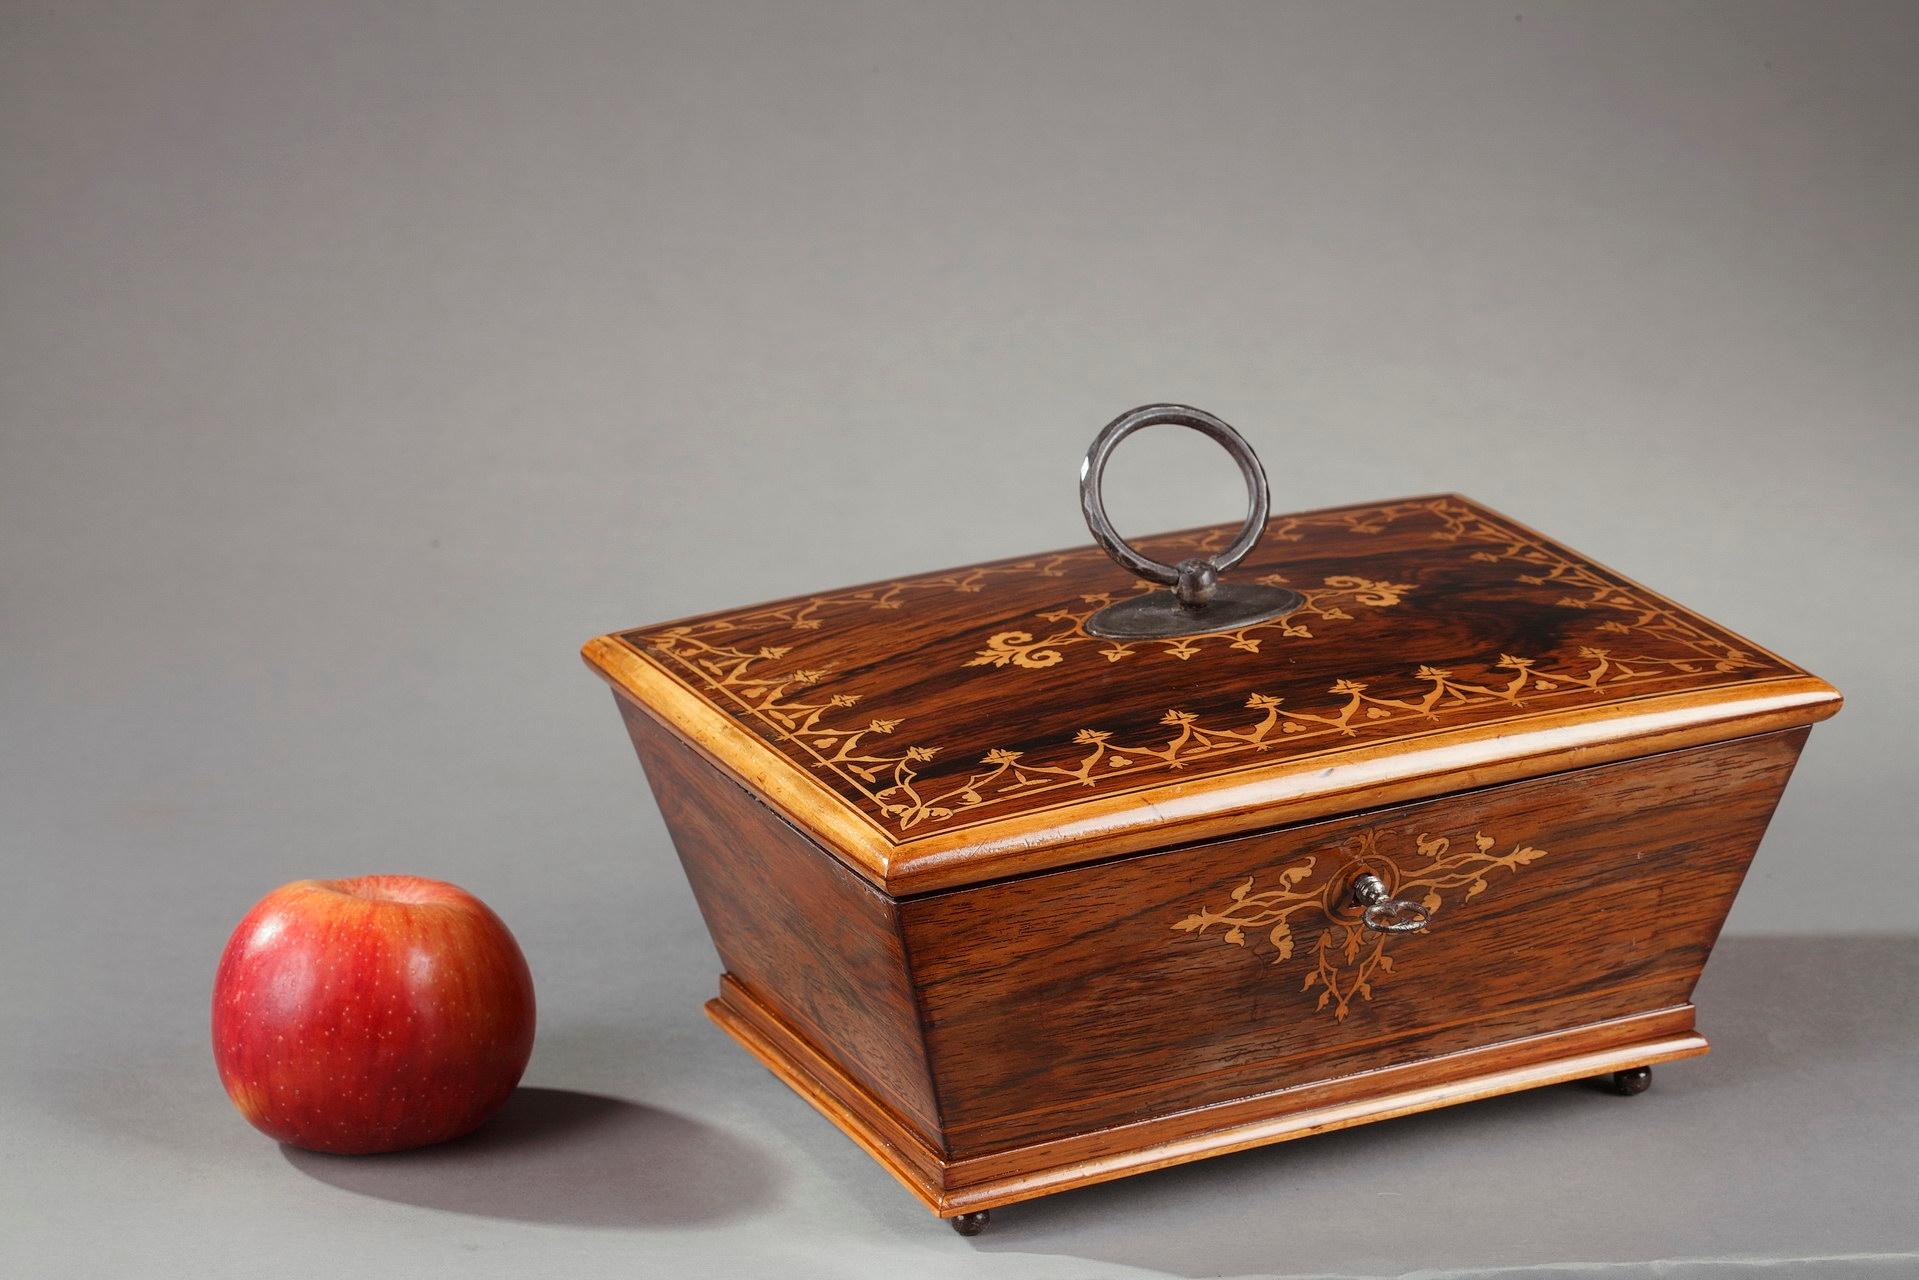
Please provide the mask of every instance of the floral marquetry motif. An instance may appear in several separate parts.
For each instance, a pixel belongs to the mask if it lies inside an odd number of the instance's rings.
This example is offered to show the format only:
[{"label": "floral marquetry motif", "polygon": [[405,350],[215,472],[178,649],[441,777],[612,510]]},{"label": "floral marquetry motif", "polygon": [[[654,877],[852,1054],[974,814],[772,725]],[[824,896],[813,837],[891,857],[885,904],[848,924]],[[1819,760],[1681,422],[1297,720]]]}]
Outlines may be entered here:
[{"label": "floral marquetry motif", "polygon": [[[1692,614],[1461,498],[1443,497],[1277,517],[1235,576],[1298,591],[1304,603],[1291,614],[1236,631],[1120,642],[1090,635],[1084,623],[1097,609],[1145,589],[1091,547],[856,588],[620,634],[618,641],[754,734],[893,842],[1146,788],[1447,729],[1515,720],[1550,711],[1797,675],[1795,669]],[[1231,530],[1218,529],[1141,541],[1169,561],[1215,545]]]},{"label": "floral marquetry motif", "polygon": [[[1811,725],[1839,709],[1839,692],[1802,669],[1475,503],[1444,495],[1276,517],[1223,585],[1283,587],[1266,601],[1291,613],[1203,613],[1226,630],[1166,638],[1092,618],[1105,605],[1140,608],[1144,587],[1094,546],[841,589],[594,637],[582,655],[608,681],[725,972],[708,1016],[942,1216],[970,1230],[986,1210],[1135,1172],[1483,1097],[1605,1075],[1641,1084],[1647,1067],[1703,1054],[1691,995]],[[1249,541],[1238,525],[1129,543],[1163,566]],[[885,528],[872,528],[847,557],[887,555]],[[829,583],[840,570],[809,562],[785,567]]]},{"label": "floral marquetry motif", "polygon": [[[1395,960],[1388,950],[1396,935],[1369,930],[1345,900],[1353,875],[1342,872],[1323,882],[1314,878],[1320,858],[1308,857],[1274,874],[1266,888],[1256,890],[1257,877],[1239,884],[1218,909],[1203,907],[1172,924],[1172,929],[1201,936],[1219,927],[1222,942],[1248,947],[1248,930],[1264,934],[1277,966],[1293,959],[1300,929],[1311,933],[1312,967],[1305,972],[1300,990],[1319,990],[1315,1007],[1343,1022],[1356,1001],[1371,1001],[1375,985],[1394,972]],[[1392,854],[1380,850],[1376,832],[1367,832],[1348,842],[1349,863],[1385,876],[1393,895],[1421,903],[1431,923],[1438,920],[1450,894],[1465,902],[1486,891],[1493,873],[1516,870],[1548,856],[1546,851],[1522,842],[1500,855],[1494,836],[1476,831],[1468,841],[1417,834],[1412,851]]]},{"label": "floral marquetry motif", "polygon": [[[1067,649],[1085,642],[1099,641],[1098,653],[1109,662],[1117,662],[1140,652],[1157,652],[1176,659],[1191,659],[1212,643],[1249,653],[1258,653],[1263,639],[1312,638],[1311,622],[1331,623],[1353,619],[1343,606],[1383,608],[1398,604],[1414,584],[1374,581],[1350,575],[1333,575],[1317,588],[1296,588],[1304,602],[1289,614],[1235,630],[1129,642],[1093,636],[1085,627],[1086,620],[1118,598],[1110,592],[1085,595],[1078,605],[1038,614],[1039,620],[1057,628],[1042,637],[1022,630],[996,633],[966,666],[1014,666],[1041,670],[1061,663]],[[1286,576],[1272,572],[1256,579],[1263,586],[1291,586]]]}]

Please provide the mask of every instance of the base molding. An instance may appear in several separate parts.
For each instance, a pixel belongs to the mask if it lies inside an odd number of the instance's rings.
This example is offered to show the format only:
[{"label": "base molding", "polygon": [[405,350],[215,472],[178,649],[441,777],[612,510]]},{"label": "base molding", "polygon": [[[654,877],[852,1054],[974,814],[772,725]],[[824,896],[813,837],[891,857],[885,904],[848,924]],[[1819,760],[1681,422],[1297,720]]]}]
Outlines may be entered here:
[{"label": "base molding", "polygon": [[1190,1161],[1436,1108],[1705,1054],[1709,1043],[1693,1029],[1694,1006],[1686,1004],[1248,1097],[1020,1148],[948,1160],[894,1112],[728,974],[717,997],[704,1007],[711,1019],[884,1166],[934,1213],[944,1217],[996,1207]]}]

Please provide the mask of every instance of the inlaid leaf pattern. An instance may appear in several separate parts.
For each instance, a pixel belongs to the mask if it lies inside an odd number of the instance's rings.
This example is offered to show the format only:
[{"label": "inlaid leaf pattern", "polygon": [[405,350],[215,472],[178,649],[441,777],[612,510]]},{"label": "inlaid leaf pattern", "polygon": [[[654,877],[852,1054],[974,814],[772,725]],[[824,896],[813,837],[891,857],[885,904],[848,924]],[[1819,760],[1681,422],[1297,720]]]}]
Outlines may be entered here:
[{"label": "inlaid leaf pattern", "polygon": [[[1355,911],[1341,909],[1352,878],[1350,874],[1313,883],[1320,858],[1309,856],[1276,872],[1275,887],[1255,891],[1256,878],[1248,878],[1232,890],[1221,908],[1202,907],[1172,924],[1171,929],[1199,936],[1219,926],[1222,941],[1246,947],[1248,930],[1266,929],[1276,966],[1293,958],[1297,938],[1293,918],[1304,910],[1320,930],[1312,945],[1313,967],[1304,974],[1300,991],[1319,991],[1314,1008],[1344,1022],[1357,1002],[1370,1002],[1377,982],[1396,967],[1388,948],[1397,935],[1368,931]],[[1368,832],[1348,842],[1349,858],[1334,865],[1366,868],[1383,877],[1394,896],[1419,900],[1433,921],[1438,919],[1451,894],[1466,902],[1489,889],[1488,876],[1500,871],[1514,871],[1548,856],[1547,851],[1522,842],[1503,855],[1495,852],[1496,839],[1480,831],[1458,849],[1450,837],[1417,834],[1412,853],[1388,854],[1380,849],[1377,832]]]},{"label": "inlaid leaf pattern", "polygon": [[[1332,701],[1293,707],[1272,690],[1246,690],[1238,717],[1168,707],[1151,733],[1122,736],[1109,728],[1089,724],[1049,744],[991,747],[964,766],[927,776],[930,762],[953,760],[936,742],[894,740],[906,721],[897,715],[864,716],[855,712],[863,695],[844,688],[822,691],[835,673],[825,662],[791,663],[798,639],[861,610],[893,610],[941,594],[978,592],[1005,576],[1059,576],[1076,557],[1100,557],[1094,548],[840,592],[638,634],[634,640],[660,662],[690,675],[708,694],[855,791],[883,826],[900,835],[1040,795],[1269,750],[1277,743],[1346,738],[1541,699],[1614,692],[1699,672],[1741,672],[1760,665],[1752,656],[1652,597],[1621,585],[1459,499],[1439,498],[1370,508],[1275,518],[1265,536],[1291,542],[1317,522],[1369,537],[1391,530],[1473,545],[1472,560],[1516,565],[1519,586],[1547,589],[1556,607],[1609,614],[1592,631],[1618,642],[1579,645],[1552,660],[1500,652],[1467,669],[1428,662],[1338,678],[1325,688]],[[1078,648],[1092,648],[1110,664],[1152,652],[1186,663],[1211,649],[1257,653],[1264,642],[1313,635],[1312,628],[1349,622],[1355,609],[1391,609],[1418,589],[1412,583],[1331,574],[1315,587],[1294,586],[1308,602],[1292,615],[1237,632],[1126,644],[1087,635],[1083,620],[1117,596],[1099,592],[1037,615],[1034,627],[996,633],[964,664],[998,680],[1059,666]]]}]

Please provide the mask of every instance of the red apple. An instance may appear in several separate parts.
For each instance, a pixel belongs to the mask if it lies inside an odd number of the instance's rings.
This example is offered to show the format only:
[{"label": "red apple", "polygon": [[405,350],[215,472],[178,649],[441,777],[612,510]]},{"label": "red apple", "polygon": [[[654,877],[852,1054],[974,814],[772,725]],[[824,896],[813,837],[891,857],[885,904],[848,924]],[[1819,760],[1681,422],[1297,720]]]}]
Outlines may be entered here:
[{"label": "red apple", "polygon": [[232,1101],[250,1123],[276,1140],[312,1150],[350,1154],[392,1151],[448,1140],[473,1130],[505,1103],[525,1069],[534,1039],[535,1009],[531,975],[516,941],[501,920],[477,898],[450,884],[405,875],[285,884],[262,899],[236,928],[221,958],[213,990],[212,1033],[217,1070]]}]

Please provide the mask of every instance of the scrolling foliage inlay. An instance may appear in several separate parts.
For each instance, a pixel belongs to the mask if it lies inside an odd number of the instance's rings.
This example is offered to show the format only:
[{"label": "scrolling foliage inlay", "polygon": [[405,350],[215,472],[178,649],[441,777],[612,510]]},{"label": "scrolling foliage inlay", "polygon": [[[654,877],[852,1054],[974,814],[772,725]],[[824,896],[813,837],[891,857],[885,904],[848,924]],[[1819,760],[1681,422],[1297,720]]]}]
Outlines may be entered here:
[{"label": "scrolling foliage inlay", "polygon": [[[976,744],[966,765],[954,769],[941,722],[916,721],[882,704],[868,714],[866,684],[882,659],[915,673],[935,659],[936,633],[904,633],[901,653],[875,655],[862,617],[912,609],[940,610],[938,626],[962,635],[952,598],[1007,593],[1037,599],[1046,580],[1116,574],[1096,547],[859,588],[637,632],[622,637],[803,764],[837,781],[835,789],[897,840],[929,824],[964,824],[1037,808],[1041,797],[1145,784],[1200,763],[1219,770],[1293,744],[1397,733],[1568,699],[1605,700],[1645,689],[1791,671],[1726,634],[1458,498],[1440,498],[1274,518],[1256,558],[1284,566],[1292,555],[1317,555],[1322,563],[1367,563],[1367,544],[1386,536],[1448,551],[1371,554],[1388,572],[1318,574],[1320,587],[1292,584],[1309,602],[1291,615],[1236,632],[1122,644],[1088,636],[1082,623],[1095,609],[1137,587],[1077,594],[1077,603],[1032,613],[1036,625],[987,633],[938,669],[962,698],[966,681],[1037,682],[993,685],[983,697],[1007,699],[1000,742]],[[1388,662],[1376,626],[1369,644],[1353,643],[1355,668],[1311,688],[1286,683],[1297,645],[1319,644],[1312,660],[1323,662],[1336,640],[1313,640],[1315,626],[1359,627],[1367,615],[1383,619],[1423,599],[1430,609],[1472,608],[1475,617],[1494,617],[1508,599],[1578,624],[1553,624],[1579,642],[1557,641],[1545,655],[1497,649],[1472,657]],[[1207,686],[1204,712],[1173,704],[1124,733],[1087,719],[1047,740],[1019,736],[1055,676],[1095,691],[1103,671],[1130,669],[1151,655],[1174,659],[1170,670],[1235,661],[1243,683]],[[1082,647],[1107,659],[1080,672],[1059,672]],[[1286,643],[1270,660],[1260,646],[1267,639]],[[1166,689],[1199,689],[1174,677]]]},{"label": "scrolling foliage inlay", "polygon": [[[1295,588],[1304,602],[1284,616],[1232,631],[1134,641],[1095,637],[1083,625],[1095,613],[1121,597],[1109,592],[1083,594],[1080,607],[1066,607],[1037,615],[1058,628],[1043,637],[1022,630],[995,633],[966,666],[1017,666],[1036,670],[1060,664],[1068,648],[1097,638],[1105,641],[1097,652],[1109,662],[1124,660],[1143,648],[1185,661],[1213,642],[1248,653],[1259,653],[1262,636],[1268,633],[1284,638],[1310,638],[1314,634],[1305,620],[1315,618],[1330,623],[1353,618],[1341,605],[1381,608],[1397,605],[1414,584],[1372,580],[1352,575],[1331,575],[1317,588]],[[1255,579],[1266,586],[1292,586],[1285,575],[1270,572]]]},{"label": "scrolling foliage inlay", "polygon": [[[1242,882],[1218,910],[1206,906],[1174,923],[1172,929],[1200,936],[1221,925],[1221,941],[1246,947],[1248,930],[1265,930],[1275,966],[1289,961],[1295,953],[1296,931],[1292,918],[1304,911],[1319,931],[1312,947],[1314,966],[1303,976],[1302,992],[1320,988],[1315,1010],[1331,1009],[1335,1020],[1344,1021],[1356,1000],[1371,1001],[1375,984],[1394,971],[1395,963],[1387,948],[1397,935],[1366,930],[1357,911],[1341,900],[1357,872],[1342,872],[1322,884],[1313,881],[1318,858],[1308,857],[1277,872],[1270,887],[1254,892],[1256,877]],[[1415,853],[1389,857],[1378,848],[1377,833],[1367,832],[1348,841],[1349,862],[1385,876],[1392,896],[1418,900],[1428,912],[1429,922],[1438,919],[1448,893],[1464,888],[1460,901],[1473,899],[1488,888],[1487,876],[1499,870],[1513,871],[1548,856],[1547,851],[1520,842],[1505,854],[1495,853],[1496,839],[1476,831],[1469,844],[1456,848],[1450,837],[1415,836]]]}]

